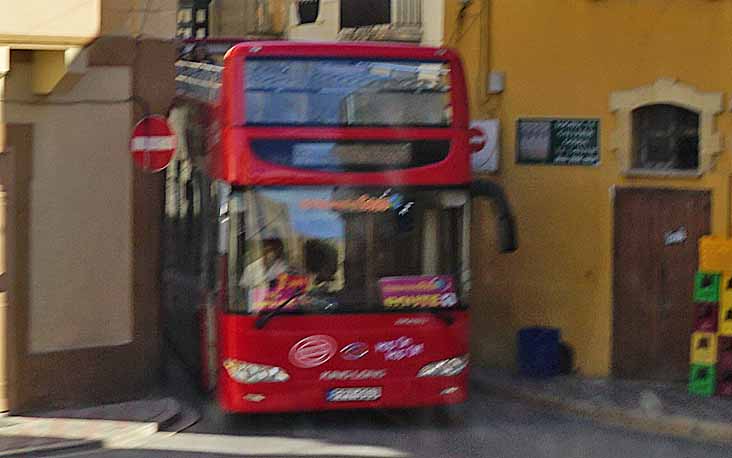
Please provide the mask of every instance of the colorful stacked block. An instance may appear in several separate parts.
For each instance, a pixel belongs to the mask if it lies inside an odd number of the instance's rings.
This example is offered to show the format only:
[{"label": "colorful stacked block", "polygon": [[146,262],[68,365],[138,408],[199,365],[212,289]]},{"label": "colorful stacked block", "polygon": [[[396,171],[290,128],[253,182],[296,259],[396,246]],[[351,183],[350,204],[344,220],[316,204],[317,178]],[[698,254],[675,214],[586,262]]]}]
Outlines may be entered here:
[{"label": "colorful stacked block", "polygon": [[722,396],[732,396],[732,273],[725,273],[722,277],[722,282],[720,286],[720,301],[718,325],[718,350],[717,393]]},{"label": "colorful stacked block", "polygon": [[725,335],[732,335],[732,274],[725,273],[723,276],[723,280],[721,286],[721,296],[719,312],[719,318],[718,329],[720,334]]},{"label": "colorful stacked block", "polygon": [[718,322],[720,313],[718,305],[715,303],[697,303],[695,306],[695,313],[694,332],[717,332],[718,328]]},{"label": "colorful stacked block", "polygon": [[691,368],[689,382],[689,393],[700,396],[712,396],[716,389],[716,365],[718,357],[717,342],[717,335],[719,319],[719,309],[721,276],[717,273],[700,271],[695,275],[693,295],[695,312],[694,330],[691,337],[690,356]]},{"label": "colorful stacked block", "polygon": [[732,241],[716,237],[702,237],[699,243],[700,271],[695,275],[693,296],[695,314],[694,328],[691,339],[689,393],[701,396],[710,396],[716,393],[725,396],[732,396]]},{"label": "colorful stacked block", "polygon": [[718,303],[720,298],[720,287],[721,277],[718,273],[706,272],[701,271],[696,273],[694,283],[694,302],[701,303]]},{"label": "colorful stacked block", "polygon": [[710,397],[714,395],[716,390],[716,371],[715,366],[711,365],[696,364],[692,364],[690,369],[689,388],[689,393],[700,396]]},{"label": "colorful stacked block", "polygon": [[716,333],[706,332],[695,332],[692,334],[691,353],[691,364],[714,365],[717,361],[717,338]]},{"label": "colorful stacked block", "polygon": [[724,396],[732,396],[732,336],[720,336],[718,337],[717,380],[717,394]]},{"label": "colorful stacked block", "polygon": [[718,237],[710,236],[705,236],[700,239],[699,246],[699,266],[701,271],[716,272],[732,272],[732,241]]}]

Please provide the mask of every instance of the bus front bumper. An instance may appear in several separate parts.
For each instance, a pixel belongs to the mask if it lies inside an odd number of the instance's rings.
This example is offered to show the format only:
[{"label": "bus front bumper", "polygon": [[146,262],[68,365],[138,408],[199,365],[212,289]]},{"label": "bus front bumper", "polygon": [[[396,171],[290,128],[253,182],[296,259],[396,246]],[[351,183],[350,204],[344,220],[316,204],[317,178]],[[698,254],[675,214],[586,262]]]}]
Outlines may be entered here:
[{"label": "bus front bumper", "polygon": [[274,412],[372,408],[405,408],[464,403],[468,396],[468,375],[466,371],[457,376],[447,377],[410,377],[375,380],[354,381],[289,381],[280,383],[239,384],[226,376],[219,380],[218,395],[220,406],[227,412]]}]

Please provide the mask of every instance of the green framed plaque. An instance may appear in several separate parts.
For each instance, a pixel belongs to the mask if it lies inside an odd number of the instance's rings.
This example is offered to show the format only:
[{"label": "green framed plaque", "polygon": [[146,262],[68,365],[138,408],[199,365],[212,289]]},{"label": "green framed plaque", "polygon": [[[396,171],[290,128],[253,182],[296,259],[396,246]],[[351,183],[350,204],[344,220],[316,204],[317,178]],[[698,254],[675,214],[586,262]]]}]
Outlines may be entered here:
[{"label": "green framed plaque", "polygon": [[548,118],[527,118],[517,120],[517,163],[524,164],[566,165],[590,166],[597,165],[600,160],[599,135],[600,119]]}]

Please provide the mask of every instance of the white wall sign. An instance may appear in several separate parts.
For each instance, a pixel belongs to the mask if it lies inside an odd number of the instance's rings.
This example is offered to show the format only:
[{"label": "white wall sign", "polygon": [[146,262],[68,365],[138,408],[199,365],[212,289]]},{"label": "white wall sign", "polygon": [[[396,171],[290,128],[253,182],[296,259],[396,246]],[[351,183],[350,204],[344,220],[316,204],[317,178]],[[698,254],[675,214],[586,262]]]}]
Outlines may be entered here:
[{"label": "white wall sign", "polygon": [[500,123],[498,119],[490,119],[486,120],[480,120],[472,121],[470,127],[478,129],[483,133],[483,137],[485,144],[483,148],[472,155],[472,170],[477,173],[494,172],[498,171],[499,164],[500,148],[499,136],[500,134]]}]

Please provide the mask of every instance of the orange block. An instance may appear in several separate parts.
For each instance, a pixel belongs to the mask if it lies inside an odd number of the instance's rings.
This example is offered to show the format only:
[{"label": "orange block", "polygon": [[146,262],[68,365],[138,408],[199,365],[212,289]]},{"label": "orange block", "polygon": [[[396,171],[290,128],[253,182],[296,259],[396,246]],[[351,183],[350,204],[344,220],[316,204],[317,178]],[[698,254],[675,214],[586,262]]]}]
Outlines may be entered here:
[{"label": "orange block", "polygon": [[699,266],[700,270],[710,272],[724,272],[722,271],[732,272],[732,240],[722,238],[713,236],[703,236],[699,242]]}]

